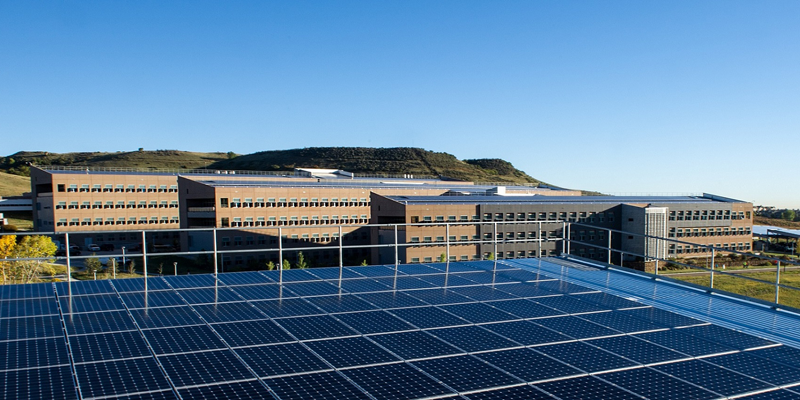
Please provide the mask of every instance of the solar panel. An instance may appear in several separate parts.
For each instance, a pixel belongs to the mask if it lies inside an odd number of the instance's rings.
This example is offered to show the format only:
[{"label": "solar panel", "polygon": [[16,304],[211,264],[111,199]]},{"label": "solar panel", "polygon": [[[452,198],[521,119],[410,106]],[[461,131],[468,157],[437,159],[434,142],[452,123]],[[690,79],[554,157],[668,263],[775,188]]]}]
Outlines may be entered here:
[{"label": "solar panel", "polygon": [[[424,397],[478,399],[554,398],[567,399],[602,398],[797,398],[800,379],[800,349],[776,342],[793,335],[792,324],[782,320],[779,332],[766,339],[650,306],[682,294],[702,302],[690,315],[703,315],[706,295],[670,285],[656,295],[652,287],[660,282],[647,280],[647,289],[631,296],[643,303],[575,284],[594,281],[590,273],[604,274],[595,286],[609,285],[609,271],[599,269],[571,270],[548,258],[539,270],[518,269],[496,262],[451,263],[446,289],[443,263],[403,267],[399,276],[396,290],[393,270],[385,266],[347,267],[339,289],[338,268],[286,271],[284,286],[273,282],[279,271],[253,272],[214,275],[168,276],[148,279],[148,294],[143,294],[143,279],[81,282],[0,287],[0,378],[5,398],[89,398],[130,399],[222,398],[349,398],[396,399]],[[785,310],[772,315],[776,319],[791,317]],[[772,332],[771,321],[755,332]],[[742,305],[742,315],[755,310]],[[580,275],[571,284],[567,275]]]}]

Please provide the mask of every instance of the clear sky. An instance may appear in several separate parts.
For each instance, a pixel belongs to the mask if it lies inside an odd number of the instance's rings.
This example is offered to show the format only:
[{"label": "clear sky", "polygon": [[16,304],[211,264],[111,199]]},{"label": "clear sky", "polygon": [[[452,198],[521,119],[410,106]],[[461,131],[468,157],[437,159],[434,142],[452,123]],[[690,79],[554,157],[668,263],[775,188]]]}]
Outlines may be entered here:
[{"label": "clear sky", "polygon": [[638,1],[462,1],[99,1],[0,1],[0,156],[30,149],[55,152],[175,149],[193,151],[232,151],[239,153],[318,146],[418,147],[452,154],[459,158],[503,158],[536,178],[565,187],[616,193],[712,193],[767,205],[800,208],[797,166],[800,134],[800,1]]}]

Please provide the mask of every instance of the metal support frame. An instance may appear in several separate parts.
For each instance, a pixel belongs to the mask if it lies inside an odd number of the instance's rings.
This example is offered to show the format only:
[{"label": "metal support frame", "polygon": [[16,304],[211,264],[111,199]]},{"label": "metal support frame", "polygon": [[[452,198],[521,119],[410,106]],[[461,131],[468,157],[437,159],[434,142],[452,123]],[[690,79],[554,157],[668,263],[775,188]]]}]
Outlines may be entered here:
[{"label": "metal support frame", "polygon": [[147,260],[147,253],[146,249],[147,245],[146,240],[146,231],[142,231],[142,249],[143,265],[144,285],[144,289],[146,293],[148,289],[148,283]]},{"label": "metal support frame", "polygon": [[712,288],[713,290],[714,285],[715,269],[716,265],[715,264],[715,251],[712,247],[711,252],[711,263],[710,282],[710,288]]},{"label": "metal support frame", "polygon": [[612,262],[612,232],[609,228],[608,231],[608,241],[607,260],[607,264],[611,264]]},{"label": "metal support frame", "polygon": [[493,222],[493,227],[494,233],[493,231],[494,249],[494,257],[493,272],[496,271],[498,260],[498,251],[497,230],[497,222]]},{"label": "metal support frame", "polygon": [[212,231],[213,240],[214,270],[214,274],[215,278],[217,278],[218,272],[218,260],[219,256],[218,255],[217,234],[217,230],[215,227]]},{"label": "metal support frame", "polygon": [[779,304],[779,300],[780,280],[780,271],[781,263],[779,260],[777,263],[776,269],[776,273],[775,294],[775,305]]},{"label": "metal support frame", "polygon": [[[283,285],[283,243],[282,228],[280,227],[278,228],[279,262],[279,267],[278,265],[279,273],[279,285]],[[340,240],[341,242],[341,237]]]},{"label": "metal support frame", "polygon": [[[71,263],[70,252],[69,233],[65,233],[65,244],[66,264],[66,268],[67,280],[70,284],[72,280],[71,275]],[[71,291],[71,285],[68,285],[70,289]]]}]

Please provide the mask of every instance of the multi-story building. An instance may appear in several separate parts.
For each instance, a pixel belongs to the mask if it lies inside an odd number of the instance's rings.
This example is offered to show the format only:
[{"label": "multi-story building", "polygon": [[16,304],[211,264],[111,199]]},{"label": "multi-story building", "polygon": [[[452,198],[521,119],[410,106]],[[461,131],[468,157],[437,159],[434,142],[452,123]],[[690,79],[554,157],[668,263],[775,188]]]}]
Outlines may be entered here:
[{"label": "multi-story building", "polygon": [[[697,245],[714,246],[721,249],[749,251],[752,241],[752,203],[706,194],[699,196],[654,196],[632,197],[600,196],[567,197],[521,196],[470,196],[456,197],[434,196],[383,196],[375,194],[371,200],[373,223],[389,222],[409,225],[400,228],[398,241],[403,244],[398,255],[402,263],[435,261],[447,253],[450,260],[467,260],[492,258],[518,258],[557,254],[563,251],[564,237],[565,222],[573,223],[566,233],[572,242],[570,252],[585,257],[606,260],[609,254],[600,247],[621,250],[627,254],[624,260],[637,260],[636,254],[660,258],[705,256],[706,249]],[[374,228],[372,239],[374,245],[394,243],[394,232],[389,228]],[[373,251],[373,261],[377,263],[394,262],[394,249],[377,247]],[[692,244],[651,239],[647,236],[671,238]],[[618,262],[621,253],[615,252],[611,257]],[[627,233],[614,232],[609,234],[609,229]]]}]

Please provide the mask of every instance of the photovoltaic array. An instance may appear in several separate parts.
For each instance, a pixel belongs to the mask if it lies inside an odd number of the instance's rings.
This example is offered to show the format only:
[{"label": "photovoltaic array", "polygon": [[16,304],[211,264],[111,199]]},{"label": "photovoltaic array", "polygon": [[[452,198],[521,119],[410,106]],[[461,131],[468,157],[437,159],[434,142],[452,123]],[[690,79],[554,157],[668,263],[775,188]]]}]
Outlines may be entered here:
[{"label": "photovoltaic array", "polygon": [[[714,398],[775,399],[800,398],[800,349],[785,345],[537,273],[533,259],[529,264],[482,261],[445,264],[354,267],[343,268],[341,281],[338,268],[283,271],[283,285],[278,284],[278,271],[268,271],[148,278],[146,293],[143,279],[0,286],[0,377],[3,399],[79,398],[86,399],[209,399],[213,398],[336,399],[402,399],[427,398],[496,399],[643,399],[710,399]],[[547,259],[541,262],[557,266],[560,259]]]}]

